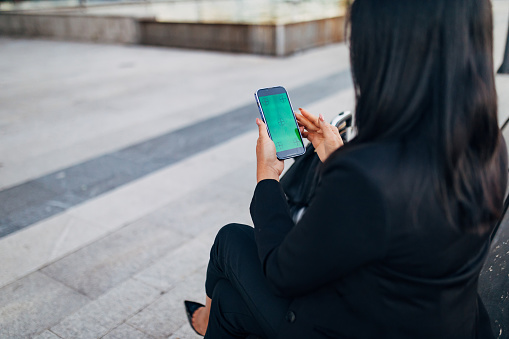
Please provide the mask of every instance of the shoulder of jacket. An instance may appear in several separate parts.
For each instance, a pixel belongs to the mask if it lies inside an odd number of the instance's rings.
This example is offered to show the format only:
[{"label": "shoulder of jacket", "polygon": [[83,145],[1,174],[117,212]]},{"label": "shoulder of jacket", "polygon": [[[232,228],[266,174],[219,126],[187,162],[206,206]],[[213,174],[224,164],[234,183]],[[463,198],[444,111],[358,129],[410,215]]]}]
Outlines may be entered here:
[{"label": "shoulder of jacket", "polygon": [[359,145],[353,145],[337,151],[330,160],[325,163],[325,170],[331,169],[337,167],[351,167],[362,172],[366,175],[370,176],[383,173],[383,172],[392,170],[397,164],[400,153],[400,144],[397,142],[385,142],[383,143],[371,143]]}]

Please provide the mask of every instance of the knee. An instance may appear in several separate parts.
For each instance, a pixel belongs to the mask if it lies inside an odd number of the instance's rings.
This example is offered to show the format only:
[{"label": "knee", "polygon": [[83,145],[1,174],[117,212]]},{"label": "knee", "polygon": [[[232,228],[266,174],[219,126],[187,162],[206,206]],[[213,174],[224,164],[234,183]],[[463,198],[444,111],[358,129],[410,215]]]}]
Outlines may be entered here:
[{"label": "knee", "polygon": [[217,234],[213,245],[211,249],[211,258],[217,258],[226,257],[231,254],[234,255],[246,250],[252,247],[256,248],[254,237],[254,231],[252,227],[245,225],[231,223],[233,224],[228,224],[222,227]]},{"label": "knee", "polygon": [[218,232],[216,236],[216,242],[226,241],[229,242],[233,240],[238,240],[246,237],[249,232],[253,232],[252,227],[241,224],[231,223],[222,227]]}]

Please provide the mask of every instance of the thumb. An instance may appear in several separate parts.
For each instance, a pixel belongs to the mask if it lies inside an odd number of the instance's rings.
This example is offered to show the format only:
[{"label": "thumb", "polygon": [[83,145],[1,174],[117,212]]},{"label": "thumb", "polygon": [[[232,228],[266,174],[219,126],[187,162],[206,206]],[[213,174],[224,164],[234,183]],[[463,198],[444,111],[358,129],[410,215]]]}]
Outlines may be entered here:
[{"label": "thumb", "polygon": [[259,137],[262,138],[269,138],[265,123],[262,120],[258,118],[256,120],[256,124],[258,125],[259,133]]}]

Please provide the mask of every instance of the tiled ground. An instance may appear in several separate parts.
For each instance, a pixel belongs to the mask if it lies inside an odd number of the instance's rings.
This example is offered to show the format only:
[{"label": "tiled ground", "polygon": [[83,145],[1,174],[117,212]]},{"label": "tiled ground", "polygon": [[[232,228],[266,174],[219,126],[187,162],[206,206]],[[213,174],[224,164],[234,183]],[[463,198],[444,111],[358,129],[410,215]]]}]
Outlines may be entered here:
[{"label": "tiled ground", "polygon": [[[209,248],[218,229],[228,222],[251,223],[248,208],[255,182],[256,108],[252,93],[258,88],[273,85],[286,85],[297,106],[304,105],[314,112],[322,112],[329,120],[339,111],[353,108],[352,88],[338,80],[348,68],[348,52],[345,45],[329,46],[284,59],[134,46],[104,45],[0,38],[0,181],[0,204],[4,209],[16,203],[27,214],[38,201],[50,201],[60,212],[0,238],[0,338],[196,338],[185,321],[183,299],[204,300],[204,280]],[[206,138],[202,141],[208,145],[156,170],[152,170],[74,204],[61,205],[50,197],[36,194],[33,185],[49,185],[47,181],[36,181],[50,174],[68,179],[66,169],[191,126],[201,126],[192,133],[206,133],[208,128],[221,132],[214,124],[201,123],[252,104],[252,126],[237,134],[226,131],[221,144]],[[500,63],[506,31],[509,2],[499,0],[495,3],[496,65]],[[497,76],[501,122],[509,116],[509,76]],[[22,200],[4,193],[17,186]],[[97,187],[104,188],[109,182],[98,180]],[[78,178],[94,171],[88,170],[76,173]]]}]

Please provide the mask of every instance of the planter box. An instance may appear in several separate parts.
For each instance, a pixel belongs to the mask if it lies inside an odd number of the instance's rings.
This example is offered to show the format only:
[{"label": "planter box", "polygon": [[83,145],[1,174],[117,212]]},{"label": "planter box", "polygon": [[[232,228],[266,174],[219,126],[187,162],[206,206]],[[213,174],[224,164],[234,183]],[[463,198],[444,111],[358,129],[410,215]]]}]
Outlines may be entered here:
[{"label": "planter box", "polygon": [[266,24],[223,24],[160,22],[147,20],[140,22],[140,44],[201,49],[268,55],[285,56],[306,49],[342,41],[344,36],[344,17],[334,17],[325,19],[294,23],[276,25]]},{"label": "planter box", "polygon": [[284,56],[315,47],[342,41],[344,37],[344,17],[340,16],[322,19],[281,24],[229,23],[164,22],[148,19],[125,16],[113,16],[80,14],[79,10],[65,13],[0,13],[0,35],[16,37],[40,37],[76,41],[84,41],[110,43],[140,44],[245,53],[280,56]]}]

